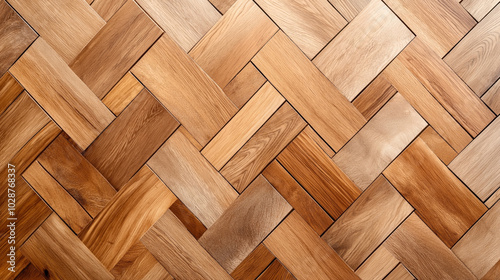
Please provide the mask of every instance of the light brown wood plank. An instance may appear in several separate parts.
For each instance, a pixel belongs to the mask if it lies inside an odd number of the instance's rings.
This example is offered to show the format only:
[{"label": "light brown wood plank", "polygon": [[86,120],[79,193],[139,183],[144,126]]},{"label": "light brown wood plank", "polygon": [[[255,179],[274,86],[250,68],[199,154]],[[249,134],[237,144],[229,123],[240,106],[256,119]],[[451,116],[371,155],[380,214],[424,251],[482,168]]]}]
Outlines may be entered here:
[{"label": "light brown wood plank", "polygon": [[483,277],[482,276],[481,280],[494,280],[500,278],[500,261],[498,261],[495,266],[491,268],[487,274]]},{"label": "light brown wood plank", "polygon": [[219,171],[256,132],[276,111],[282,105],[285,100],[270,83],[266,83],[248,102],[203,149],[202,153],[209,162]]},{"label": "light brown wood plank", "polygon": [[236,112],[236,108],[217,85],[167,36],[163,35],[132,69],[132,73],[141,81],[195,138],[203,147]]},{"label": "light brown wood plank", "polygon": [[416,214],[412,214],[388,239],[385,243],[385,247],[403,263],[417,279],[476,279],[474,276],[456,256],[439,239],[426,225]]},{"label": "light brown wood plank", "polygon": [[266,81],[266,80],[262,75],[255,67],[252,63],[248,63],[223,89],[225,93],[238,108],[241,108],[257,91]]},{"label": "light brown wood plank", "polygon": [[[195,215],[206,227],[210,227],[223,213],[236,198],[238,195],[231,186],[189,142],[189,140],[181,133],[175,132],[147,163],[151,168],[166,184],[169,188]],[[205,203],[210,200],[209,204]]]},{"label": "light brown wood plank", "polygon": [[250,0],[238,0],[213,27],[193,48],[189,53],[196,63],[221,87],[225,87],[262,47],[276,32],[278,28],[256,4]]},{"label": "light brown wood plank", "polygon": [[498,115],[500,114],[500,79],[482,96],[482,100]]},{"label": "light brown wood plank", "polygon": [[353,104],[367,120],[374,116],[385,104],[388,101],[396,94],[397,90],[381,75],[380,75],[368,85],[358,96],[353,102]]},{"label": "light brown wood plank", "polygon": [[65,63],[70,63],[90,41],[105,24],[105,22],[88,4],[83,1],[45,0],[9,0],[9,2],[20,14],[55,51],[61,56]]},{"label": "light brown wood plank", "polygon": [[477,21],[481,21],[486,14],[492,10],[499,1],[497,0],[464,0],[460,3]]},{"label": "light brown wood plank", "polygon": [[169,209],[174,213],[176,217],[180,220],[192,235],[197,239],[199,239],[207,229],[203,224],[181,201],[177,199],[171,206]]},{"label": "light brown wood plank", "polygon": [[341,258],[311,229],[295,210],[268,236],[264,242],[265,246],[278,258],[291,273],[299,279],[359,279]]},{"label": "light brown wood plank", "polygon": [[334,150],[340,149],[361,127],[365,123],[365,119],[325,77],[290,40],[283,32],[278,32],[262,49],[252,60],[257,67],[287,100]]},{"label": "light brown wood plank", "polygon": [[141,167],[154,153],[175,130],[179,124],[159,102],[144,88],[135,100],[127,108],[92,144],[86,151],[84,155],[103,175],[116,189],[120,189]]},{"label": "light brown wood plank", "polygon": [[275,258],[262,243],[250,253],[236,268],[231,274],[234,280],[256,279],[271,263]]},{"label": "light brown wood plank", "polygon": [[219,20],[221,16],[213,6],[206,0],[163,1],[159,0],[137,0],[137,2],[155,21],[184,51],[188,52],[202,37]]},{"label": "light brown wood plank", "polygon": [[321,137],[310,127],[312,126],[307,126],[304,130],[304,131],[310,138],[314,140],[319,147],[330,157],[332,157],[336,154],[335,153]]},{"label": "light brown wood plank", "polygon": [[491,208],[499,199],[500,201],[500,188],[499,188],[486,200],[484,204],[488,207]]},{"label": "light brown wood plank", "polygon": [[363,280],[381,280],[387,275],[398,265],[399,261],[387,250],[383,244],[382,244],[356,271],[356,274]]},{"label": "light brown wood plank", "polygon": [[414,37],[410,30],[400,21],[382,1],[371,1],[365,9],[348,25],[314,58],[313,62],[350,102],[399,54],[399,53]]},{"label": "light brown wood plank", "polygon": [[288,103],[284,103],[276,112],[233,157],[221,170],[221,174],[226,178],[237,191],[241,193],[257,176],[278,154],[284,148],[285,148],[306,125],[304,121]]},{"label": "light brown wood plank", "polygon": [[335,220],[351,205],[361,192],[356,186],[333,162],[321,149],[313,140],[304,133],[301,133],[277,158],[282,165]]},{"label": "light brown wood plank", "polygon": [[439,158],[447,166],[457,155],[457,153],[431,126],[428,126],[419,136],[427,145]]},{"label": "light brown wood plank", "polygon": [[458,240],[481,216],[488,209],[469,190],[439,159],[419,137],[383,172],[385,176],[410,203],[415,209],[418,215],[436,234],[448,247],[453,246]]},{"label": "light brown wood plank", "polygon": [[402,264],[400,264],[384,279],[387,280],[411,280],[415,279],[406,269]]},{"label": "light brown wood plank", "polygon": [[179,126],[177,130],[184,135],[195,148],[199,151],[201,151],[203,148],[204,147],[200,145],[189,132],[183,125]]},{"label": "light brown wood plank", "polygon": [[23,91],[23,87],[13,78],[11,74],[7,72],[0,79],[0,116],[16,98]]},{"label": "light brown wood plank", "polygon": [[261,280],[295,280],[296,278],[281,264],[278,260],[274,260],[272,264],[256,279]]},{"label": "light brown wood plank", "polygon": [[21,248],[22,254],[26,256],[40,271],[54,279],[91,279],[97,275],[102,279],[115,279],[112,275],[89,250],[57,216],[56,214],[52,214],[32,236],[25,243]]},{"label": "light brown wood plank", "polygon": [[396,94],[340,151],[332,159],[346,175],[362,190],[366,189],[373,181],[421,131],[425,128],[427,124],[406,100],[400,94]]},{"label": "light brown wood plank", "polygon": [[203,235],[198,241],[218,262],[227,272],[232,273],[236,268],[263,240],[285,217],[292,209],[285,199],[275,190],[263,176],[259,176],[253,182],[234,202],[224,213]]},{"label": "light brown wood plank", "polygon": [[167,211],[146,234],[142,237],[141,241],[155,257],[167,270],[171,275],[177,279],[211,279],[215,280],[232,279],[227,273],[193,237],[171,211]]},{"label": "light brown wood plank", "polygon": [[360,12],[369,4],[370,0],[329,0],[329,1],[342,15],[347,21],[352,21],[358,14]]},{"label": "light brown wood plank", "polygon": [[128,269],[126,269],[119,279],[131,279],[129,280],[138,279],[168,279],[168,277],[171,277],[165,269],[155,258],[150,252],[146,250],[146,252],[137,258],[131,265]]},{"label": "light brown wood plank", "polygon": [[495,116],[488,108],[464,82],[441,60],[439,56],[430,49],[417,37],[409,45],[399,56],[403,65],[405,65],[436,99],[473,137],[477,136],[481,131]]},{"label": "light brown wood plank", "polygon": [[142,84],[129,72],[123,76],[120,80],[109,92],[102,100],[105,105],[116,115],[119,115],[142,90],[143,88]]},{"label": "light brown wood plank", "polygon": [[126,0],[95,0],[91,3],[91,7],[106,21],[109,21],[112,16],[128,1]]}]

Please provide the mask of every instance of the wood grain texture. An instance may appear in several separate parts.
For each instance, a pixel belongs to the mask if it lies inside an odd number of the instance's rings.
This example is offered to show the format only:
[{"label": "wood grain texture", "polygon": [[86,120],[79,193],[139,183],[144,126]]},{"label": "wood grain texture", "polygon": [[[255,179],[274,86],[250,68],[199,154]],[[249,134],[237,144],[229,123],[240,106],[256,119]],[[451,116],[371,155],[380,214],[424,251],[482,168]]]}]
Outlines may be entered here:
[{"label": "wood grain texture", "polygon": [[486,14],[492,10],[499,1],[497,0],[464,0],[460,3],[477,21],[481,21]]},{"label": "wood grain texture", "polygon": [[281,0],[277,1],[265,0],[257,0],[256,2],[266,13],[295,44],[311,59],[348,23],[330,4],[327,0],[315,0],[311,1],[297,0]]},{"label": "wood grain texture", "polygon": [[254,249],[236,268],[231,274],[232,278],[236,280],[252,279],[256,279],[271,263],[276,258],[269,251],[262,243]]},{"label": "wood grain texture", "polygon": [[140,254],[134,260],[118,277],[115,274],[115,279],[164,279],[173,279],[163,267],[150,252],[146,249],[142,243],[138,242],[141,246],[141,250]]},{"label": "wood grain texture", "polygon": [[120,80],[109,92],[102,100],[102,101],[115,115],[119,115],[129,104],[144,88],[140,82],[129,72],[123,76]]},{"label": "wood grain texture", "polygon": [[[237,197],[237,193],[231,186],[189,142],[189,140],[181,133],[175,132],[147,163],[151,168],[165,183],[169,188],[195,215],[206,227],[210,227],[223,213]],[[205,201],[210,201],[209,205]]]},{"label": "wood grain texture", "polygon": [[238,108],[241,108],[257,91],[266,81],[265,77],[258,71],[252,63],[248,63],[223,89],[225,93]]},{"label": "wood grain texture", "polygon": [[433,153],[437,155],[442,162],[447,166],[457,155],[457,153],[431,126],[428,126],[419,136],[433,152]]},{"label": "wood grain texture", "polygon": [[340,149],[361,127],[365,122],[364,117],[342,95],[289,39],[283,32],[278,32],[262,49],[252,60],[257,67],[287,100],[334,150]]},{"label": "wood grain texture", "polygon": [[241,193],[257,176],[279,153],[284,148],[295,138],[306,125],[304,121],[288,103],[284,103],[276,112],[233,157],[221,170],[221,173],[237,191]]},{"label": "wood grain texture", "polygon": [[[28,47],[36,38],[38,36],[4,0],[0,4],[0,71],[0,75],[4,75],[7,70]],[[2,83],[0,80],[0,88]],[[3,111],[0,107],[0,112]]]},{"label": "wood grain texture", "polygon": [[286,101],[276,90],[271,84],[266,83],[247,103],[202,150],[202,153],[209,162],[219,171],[256,132],[278,109]]},{"label": "wood grain texture", "polygon": [[101,17],[103,19],[104,19],[107,23],[113,15],[128,1],[126,0],[90,0],[92,1],[91,6]]},{"label": "wood grain texture", "polygon": [[17,97],[23,91],[23,87],[14,79],[10,73],[5,73],[0,79],[0,116]]},{"label": "wood grain texture", "polygon": [[415,279],[406,269],[402,264],[400,264],[384,279],[387,280],[411,280]]},{"label": "wood grain texture", "polygon": [[30,264],[23,270],[22,271],[15,279],[22,280],[43,280],[45,279],[43,275],[41,273],[34,265]]},{"label": "wood grain texture", "polygon": [[500,276],[500,261],[498,262],[497,262],[495,266],[491,268],[487,274],[483,277],[482,276],[481,280],[494,280],[499,278]]},{"label": "wood grain texture", "polygon": [[[71,69],[75,72],[101,100],[108,92],[160,36],[163,32],[137,5],[134,1],[128,0],[109,21],[92,39],[79,54],[70,64]],[[114,44],[109,43],[114,40]]]},{"label": "wood grain texture", "polygon": [[496,263],[500,261],[500,253],[498,249],[500,245],[500,203],[496,203],[463,237],[452,249],[455,254],[474,274],[479,279],[486,275],[490,269],[494,267]]},{"label": "wood grain texture", "polygon": [[235,114],[237,109],[221,90],[169,37],[163,35],[132,69],[132,73],[141,81],[195,138],[203,147],[209,141],[224,124]]},{"label": "wood grain texture", "polygon": [[387,250],[383,244],[377,248],[369,258],[356,270],[356,274],[363,280],[381,280],[387,275],[398,265],[399,261]]},{"label": "wood grain texture", "polygon": [[193,48],[189,53],[196,63],[222,88],[226,86],[233,78],[251,59],[276,32],[278,28],[254,2],[250,0],[238,0],[213,27]]},{"label": "wood grain texture", "polygon": [[430,49],[418,38],[415,38],[400,55],[401,62],[409,69],[436,99],[473,137],[477,136],[481,131],[495,116],[488,108],[464,82],[441,60],[439,56]]},{"label": "wood grain texture", "polygon": [[307,126],[304,130],[304,131],[310,138],[314,140],[319,147],[330,157],[332,157],[336,154],[335,153],[323,139],[309,126]]},{"label": "wood grain texture", "polygon": [[491,208],[499,199],[500,201],[500,188],[499,188],[486,200],[484,204],[489,208]]},{"label": "wood grain texture", "polygon": [[363,11],[344,29],[314,58],[313,62],[349,101],[353,100],[401,51],[414,37],[410,30],[389,10],[382,1],[371,1]]},{"label": "wood grain texture", "polygon": [[500,16],[500,6],[498,6],[470,31],[464,39],[459,42],[446,56],[444,60],[462,79],[478,96],[482,96],[488,89],[500,76],[500,58],[498,54],[500,51],[500,24],[498,19]]},{"label": "wood grain texture", "polygon": [[292,209],[288,203],[269,183],[263,176],[259,176],[253,182],[234,202],[224,213],[203,235],[198,241],[218,262],[227,272],[232,273],[236,268],[263,240],[285,217]]},{"label": "wood grain texture", "polygon": [[337,219],[361,193],[354,183],[345,175],[321,149],[313,140],[304,133],[302,133],[292,142],[288,146],[277,158],[282,165],[333,218]]},{"label": "wood grain texture", "polygon": [[56,214],[51,214],[50,216],[25,243],[20,250],[40,271],[54,279],[92,279],[95,275],[99,275],[100,279],[115,279],[112,275],[89,250],[57,216]]},{"label": "wood grain texture", "polygon": [[270,163],[262,173],[265,177],[273,186],[290,204],[299,215],[315,230],[317,234],[321,235],[334,221],[329,216],[317,203],[295,180],[275,159],[274,161]]},{"label": "wood grain texture", "polygon": [[482,96],[482,100],[498,115],[500,114],[500,79]]},{"label": "wood grain texture", "polygon": [[236,1],[237,0],[210,0],[210,2],[213,6],[217,8],[217,9],[221,14],[225,14],[229,9]]},{"label": "wood grain texture", "polygon": [[83,1],[47,0],[9,0],[9,4],[13,6],[21,15],[54,50],[61,56],[65,63],[70,63],[90,41],[105,24],[105,22],[88,4]]},{"label": "wood grain texture", "polygon": [[374,116],[394,95],[398,91],[381,75],[380,75],[372,81],[357,97],[353,102],[353,104],[367,120]]},{"label": "wood grain texture", "polygon": [[362,190],[366,189],[373,181],[421,131],[425,128],[427,124],[405,99],[400,94],[396,94],[340,151],[332,159],[346,175]]},{"label": "wood grain texture", "polygon": [[221,16],[213,6],[206,0],[160,1],[160,0],[137,0],[137,2],[174,41],[187,53],[210,29],[220,18]]},{"label": "wood grain texture", "polygon": [[115,117],[109,110],[75,74],[48,44],[42,38],[38,38],[33,44],[14,65],[9,71],[40,105],[75,142],[83,149],[87,147]]},{"label": "wood grain texture", "polygon": [[103,175],[116,189],[120,189],[154,153],[175,130],[179,124],[159,102],[144,88],[138,96],[127,108],[92,144],[86,151],[84,155]]},{"label": "wood grain texture", "polygon": [[293,275],[299,279],[359,279],[341,258],[311,229],[295,210],[268,236],[264,242],[265,246],[276,256]]},{"label": "wood grain texture", "polygon": [[329,1],[342,15],[347,21],[352,21],[358,14],[360,12],[369,4],[370,0],[329,0]]},{"label": "wood grain texture", "polygon": [[207,229],[201,222],[181,201],[177,199],[171,206],[169,209],[184,225],[193,236],[197,239],[199,239]]},{"label": "wood grain texture", "polygon": [[416,214],[412,214],[385,242],[385,247],[404,264],[417,279],[476,279],[472,273],[465,266],[439,239],[426,225]]},{"label": "wood grain texture", "polygon": [[[458,240],[481,216],[488,209],[469,190],[439,159],[419,137],[383,172],[385,176],[411,204],[415,209],[418,215],[436,234],[448,247],[453,246]],[[418,193],[413,190],[419,189]],[[425,162],[425,165],[419,164]]]},{"label": "wood grain texture", "polygon": [[295,280],[296,278],[281,264],[278,260],[274,260],[270,266],[256,279],[261,280],[291,280]]},{"label": "wood grain texture", "polygon": [[227,273],[193,237],[171,211],[167,211],[146,234],[142,237],[141,241],[155,257],[167,270],[176,279],[211,279],[215,280],[232,279]]}]

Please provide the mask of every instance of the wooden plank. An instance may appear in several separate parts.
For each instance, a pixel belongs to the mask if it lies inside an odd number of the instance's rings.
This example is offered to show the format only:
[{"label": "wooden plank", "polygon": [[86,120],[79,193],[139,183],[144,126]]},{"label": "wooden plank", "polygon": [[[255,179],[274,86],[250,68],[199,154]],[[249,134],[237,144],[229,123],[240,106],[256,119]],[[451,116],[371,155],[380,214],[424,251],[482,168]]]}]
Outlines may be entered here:
[{"label": "wooden plank", "polygon": [[[160,36],[163,32],[137,5],[134,1],[128,0],[69,65],[73,71],[77,74],[101,100],[108,92]],[[115,44],[110,44],[110,41],[120,42]]]},{"label": "wooden plank", "polygon": [[482,100],[498,115],[500,114],[500,79],[482,96]]},{"label": "wooden plank", "polygon": [[310,60],[348,23],[346,21],[327,0],[315,0],[311,1],[295,0],[282,0],[278,1],[264,0],[257,0],[256,2],[266,13],[290,38],[306,55]]},{"label": "wooden plank", "polygon": [[390,184],[383,176],[379,176],[370,186],[323,235],[322,237],[342,258],[352,269],[357,269],[366,258],[386,239],[413,210],[413,209],[405,200]]},{"label": "wooden plank", "polygon": [[176,200],[169,208],[184,225],[193,236],[198,239],[202,236],[207,229],[199,220],[180,200]]},{"label": "wooden plank", "polygon": [[353,104],[367,120],[374,116],[385,104],[388,101],[396,94],[397,90],[381,75],[380,75],[368,85],[358,96],[353,102]]},{"label": "wooden plank", "polygon": [[347,209],[361,193],[354,183],[345,175],[321,149],[317,146],[313,140],[304,133],[301,133],[277,158],[282,165],[335,220]]},{"label": "wooden plank", "polygon": [[201,246],[197,241],[187,230],[171,211],[167,211],[146,234],[142,237],[141,241],[155,257],[167,270],[171,275],[177,279],[211,279],[215,280],[232,279],[222,267]]},{"label": "wooden plank", "polygon": [[23,177],[38,194],[77,235],[92,219],[91,217],[82,207],[36,160],[23,174]]},{"label": "wooden plank", "polygon": [[399,261],[387,250],[383,244],[382,244],[356,271],[356,274],[363,280],[381,280],[387,275],[398,265]]},{"label": "wooden plank", "polygon": [[276,112],[254,135],[234,156],[221,170],[221,174],[226,178],[237,191],[241,193],[257,176],[279,153],[306,126],[305,122],[289,104],[285,102]]},{"label": "wooden plank", "polygon": [[[452,246],[481,216],[487,209],[469,190],[434,154],[421,139],[417,138],[384,172],[385,177],[389,180],[410,203],[415,209],[418,215],[436,234],[448,247]],[[418,193],[413,190],[419,189]],[[423,162],[427,164],[418,164]]]},{"label": "wooden plank", "polygon": [[37,159],[40,163],[82,206],[92,217],[95,217],[106,205],[111,199],[115,195],[116,191],[96,169],[62,136],[58,136],[45,150]]},{"label": "wooden plank", "polygon": [[116,115],[120,114],[144,88],[140,82],[129,72],[120,79],[120,80],[109,92],[102,100],[105,105]]},{"label": "wooden plank", "polygon": [[428,123],[458,152],[462,151],[472,140],[471,136],[465,130],[441,105],[409,70],[405,67],[400,59],[396,58],[384,71],[382,75],[387,79]]},{"label": "wooden plank", "polygon": [[22,270],[22,272],[14,279],[19,280],[44,280],[45,278],[41,273],[34,265],[30,264],[26,267],[26,268]]},{"label": "wooden plank", "polygon": [[120,278],[114,278],[117,279],[171,279],[169,274],[150,252],[144,247],[144,251],[123,273]]},{"label": "wooden plank", "polygon": [[91,7],[101,16],[101,18],[108,22],[113,15],[128,1],[126,0],[96,0],[91,3]]},{"label": "wooden plank", "polygon": [[213,6],[206,0],[165,1],[157,0],[137,0],[137,2],[155,21],[184,51],[188,52],[202,37],[219,20],[221,16]]},{"label": "wooden plank", "polygon": [[266,168],[262,173],[265,177],[273,186],[290,204],[299,215],[315,230],[317,234],[321,235],[333,222],[329,215],[316,202],[295,180],[275,159]]},{"label": "wooden plank", "polygon": [[400,264],[384,279],[387,280],[411,280],[415,279],[406,269],[402,264]]},{"label": "wooden plank", "polygon": [[262,75],[255,67],[252,63],[248,63],[223,89],[225,93],[238,108],[241,108],[257,91],[266,81],[266,80]]},{"label": "wooden plank", "polygon": [[370,0],[329,0],[329,1],[342,15],[346,20],[350,22],[351,21],[369,4]]},{"label": "wooden plank", "polygon": [[497,3],[499,3],[499,0],[464,0],[460,3],[478,22],[482,20],[484,16],[485,16],[494,8]]},{"label": "wooden plank", "polygon": [[61,56],[65,63],[70,63],[90,41],[105,24],[105,22],[88,4],[83,1],[47,0],[9,0],[9,4],[13,6],[21,15],[54,50]]},{"label": "wooden plank", "polygon": [[258,6],[252,0],[238,0],[213,27],[193,48],[189,53],[196,63],[222,88],[226,86],[233,78],[277,31],[279,29]]},{"label": "wooden plank", "polygon": [[236,108],[217,85],[168,37],[163,35],[132,69],[132,73],[142,82],[194,137],[203,147],[236,112]]},{"label": "wooden plank", "polygon": [[[95,219],[79,235],[80,239],[109,271],[113,268],[133,244],[135,244],[148,229],[165,213],[176,198],[154,173],[146,166],[145,166],[119,191]],[[127,211],[120,211],[125,208]]]},{"label": "wooden plank", "polygon": [[427,124],[405,99],[400,94],[396,94],[340,151],[333,158],[334,161],[345,174],[362,190],[366,189],[373,181],[426,126]]},{"label": "wooden plank", "polygon": [[416,214],[412,214],[385,242],[385,247],[408,268],[413,275],[418,279],[476,279],[474,276],[446,245],[442,243]]},{"label": "wooden plank", "polygon": [[6,72],[0,79],[0,116],[8,107],[23,91],[23,87],[12,77],[10,73]]},{"label": "wooden plank", "polygon": [[363,11],[345,28],[314,58],[313,62],[350,102],[399,54],[399,52],[415,37],[412,33],[391,11],[382,1],[371,1]]},{"label": "wooden plank", "polygon": [[496,54],[500,53],[499,38],[497,37],[500,32],[500,23],[498,19],[500,16],[500,6],[497,6],[479,23],[447,54],[444,60],[478,96],[482,96],[489,88],[500,76],[500,57]]},{"label": "wooden plank", "polygon": [[484,204],[489,208],[491,208],[499,199],[500,201],[500,188],[499,188],[486,200]]},{"label": "wooden plank", "polygon": [[103,175],[116,189],[120,189],[141,167],[176,129],[179,124],[159,102],[144,88],[135,100],[127,108],[89,147],[86,151],[84,155]]},{"label": "wooden plank", "polygon": [[321,137],[308,125],[304,130],[305,133],[318,144],[318,146],[330,157],[332,157],[336,154]]},{"label": "wooden plank", "polygon": [[57,54],[42,38],[38,38],[33,44],[14,65],[10,70],[11,74],[23,85],[30,94],[40,105],[75,142],[83,149],[89,145],[114,118],[113,114],[102,103],[76,75]]},{"label": "wooden plank", "polygon": [[269,280],[273,279],[288,280],[295,280],[296,278],[281,264],[278,260],[274,260],[272,264],[256,279],[261,280]]},{"label": "wooden plank", "polygon": [[[3,75],[17,59],[28,47],[32,42],[36,39],[37,35],[5,1],[0,2],[0,70],[0,75]],[[0,81],[0,88],[3,80],[3,77]],[[3,111],[0,107],[0,112]]]},{"label": "wooden plank", "polygon": [[453,0],[434,1],[424,0],[409,1],[401,0],[389,0],[385,2],[398,16],[415,34],[421,41],[436,53],[440,57],[442,57],[477,23],[458,2]]},{"label": "wooden plank", "polygon": [[439,56],[430,49],[417,37],[399,56],[403,65],[405,65],[436,99],[473,137],[477,136],[486,125],[493,120],[494,115],[488,108],[464,82],[441,60]]},{"label": "wooden plank", "polygon": [[183,125],[179,126],[177,130],[184,135],[195,148],[199,151],[201,151],[203,148],[189,132]]},{"label": "wooden plank", "polygon": [[278,32],[262,49],[252,60],[258,68],[287,100],[334,150],[340,149],[365,123],[364,117],[342,95],[330,82],[287,37],[283,32]]},{"label": "wooden plank", "polygon": [[446,166],[457,156],[457,152],[430,126],[428,126],[419,136],[427,145],[439,158]]},{"label": "wooden plank", "polygon": [[492,280],[499,279],[500,277],[500,261],[498,261],[495,266],[490,269],[490,271],[480,280]]},{"label": "wooden plank", "polygon": [[56,214],[52,214],[32,236],[25,243],[21,248],[21,252],[35,265],[37,269],[44,272],[44,274],[56,279],[92,279],[95,275],[99,275],[100,279],[115,279],[112,275],[89,250],[57,216]]},{"label": "wooden plank", "polygon": [[300,279],[359,279],[341,258],[311,229],[295,210],[268,236],[264,242],[265,246],[276,256],[293,275]]},{"label": "wooden plank", "polygon": [[205,147],[202,152],[206,159],[219,171],[231,158],[279,108],[285,100],[270,83],[266,83],[249,101],[223,128]]},{"label": "wooden plank", "polygon": [[500,259],[500,252],[498,249],[500,245],[500,203],[496,203],[463,237],[452,249],[455,254],[474,274],[479,279],[486,275],[490,269],[492,269]]},{"label": "wooden plank", "polygon": [[198,241],[218,262],[227,272],[232,273],[236,268],[263,240],[285,217],[292,209],[285,199],[272,187],[263,176],[259,176],[253,182],[234,202],[224,213],[203,235]]},{"label": "wooden plank", "polygon": [[[230,185],[190,143],[188,139],[181,133],[175,132],[157,152],[152,157],[147,163],[151,168],[166,184],[169,188],[195,215],[206,227],[210,227],[222,214],[237,197],[238,195]],[[210,201],[209,205],[205,201]]]},{"label": "wooden plank", "polygon": [[275,258],[262,243],[254,249],[236,268],[231,274],[232,278],[236,280],[252,279],[256,279],[271,263]]},{"label": "wooden plank", "polygon": [[218,9],[218,10],[221,14],[225,14],[229,9],[236,1],[237,0],[210,0],[211,4]]}]

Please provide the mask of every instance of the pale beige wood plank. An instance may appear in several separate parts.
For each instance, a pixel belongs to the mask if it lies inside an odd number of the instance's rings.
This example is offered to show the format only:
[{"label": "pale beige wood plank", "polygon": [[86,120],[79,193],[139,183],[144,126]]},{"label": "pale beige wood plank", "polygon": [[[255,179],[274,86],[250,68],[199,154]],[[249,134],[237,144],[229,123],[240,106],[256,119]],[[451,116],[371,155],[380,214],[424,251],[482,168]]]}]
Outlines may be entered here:
[{"label": "pale beige wood plank", "polygon": [[187,230],[184,226],[175,216],[169,209],[141,239],[142,242],[171,275],[177,279],[211,279],[215,280],[232,279],[227,273],[197,241]]},{"label": "pale beige wood plank", "polygon": [[113,114],[106,107],[66,64],[62,59],[42,38],[38,38],[33,44],[14,65],[10,70],[11,73],[40,105],[79,146],[84,149],[101,133],[114,118]]},{"label": "pale beige wood plank", "polygon": [[139,93],[143,88],[142,84],[129,72],[121,78],[121,79],[109,92],[102,100],[102,101],[115,115],[119,115]]},{"label": "pale beige wood plank", "polygon": [[499,4],[499,0],[464,0],[460,3],[477,21],[481,21],[485,15],[493,9],[498,2]]},{"label": "pale beige wood plank", "polygon": [[66,63],[70,63],[90,41],[105,24],[105,22],[88,4],[83,1],[49,0],[9,0],[9,2],[21,15],[37,32],[62,58]]},{"label": "pale beige wood plank", "polygon": [[288,103],[284,103],[276,112],[254,135],[219,172],[226,178],[237,191],[241,193],[248,185],[278,154],[306,126],[306,123]]},{"label": "pale beige wood plank", "polygon": [[500,6],[498,6],[472,29],[446,56],[444,60],[465,82],[478,96],[482,96],[488,89],[500,76],[500,55],[500,40],[499,36],[500,32]]},{"label": "pale beige wood plank", "polygon": [[500,188],[499,188],[486,200],[485,205],[490,208],[499,200],[500,200]]},{"label": "pale beige wood plank", "polygon": [[213,80],[209,77],[167,36],[163,35],[132,69],[132,72],[159,100],[193,136],[203,147],[237,111],[235,107]]},{"label": "pale beige wood plank", "polygon": [[281,30],[272,38],[252,60],[257,67],[287,100],[334,150],[340,149],[365,123],[364,117],[345,98],[331,83],[288,38]]},{"label": "pale beige wood plank", "polygon": [[491,268],[500,260],[500,250],[497,249],[500,247],[500,203],[496,203],[463,237],[452,249],[459,259],[479,278],[481,278],[486,275]]},{"label": "pale beige wood plank", "polygon": [[412,214],[387,240],[384,244],[387,249],[408,268],[413,275],[418,279],[446,279],[450,280],[461,279],[476,279],[472,273],[467,268],[439,239],[426,225],[416,214]]},{"label": "pale beige wood plank", "polygon": [[340,168],[357,186],[363,190],[367,188],[370,184],[409,143],[425,128],[427,124],[406,100],[400,94],[396,94],[340,151],[333,158],[334,161]]},{"label": "pale beige wood plank", "polygon": [[216,7],[218,11],[222,14],[225,14],[229,9],[236,1],[237,0],[209,0],[212,4],[212,5]]},{"label": "pale beige wood plank", "polygon": [[292,209],[288,203],[269,183],[263,176],[259,176],[253,182],[234,202],[224,213],[203,235],[198,241],[218,262],[227,272],[232,273],[236,268],[263,240],[285,217]]},{"label": "pale beige wood plank", "polygon": [[283,103],[285,100],[270,83],[266,83],[248,102],[203,149],[202,153],[209,162],[219,171],[231,158],[255,133],[271,116]]},{"label": "pale beige wood plank", "polygon": [[498,115],[500,114],[500,79],[482,96],[482,100]]},{"label": "pale beige wood plank", "polygon": [[316,57],[313,62],[349,101],[353,100],[399,53],[414,37],[410,30],[400,21],[382,1],[371,1],[366,8],[329,43]]},{"label": "pale beige wood plank", "polygon": [[431,126],[428,126],[419,136],[427,145],[440,159],[447,166],[457,155],[457,153]]},{"label": "pale beige wood plank", "polygon": [[155,21],[184,51],[188,52],[210,29],[221,17],[217,10],[206,0],[186,0],[180,1],[176,0],[172,1],[152,0],[137,0],[137,2]]},{"label": "pale beige wood plank", "polygon": [[383,244],[382,244],[356,271],[356,274],[363,280],[381,280],[388,274],[398,265],[399,261],[387,250]]},{"label": "pale beige wood plank", "polygon": [[329,0],[329,1],[342,15],[347,21],[352,21],[358,14],[360,12],[369,4],[370,0]]},{"label": "pale beige wood plank", "polygon": [[89,250],[57,216],[56,214],[51,214],[50,216],[25,243],[20,249],[23,255],[27,257],[38,269],[51,277],[55,279],[91,279],[97,275],[102,279],[115,279],[112,275]]},{"label": "pale beige wood plank", "polygon": [[383,172],[385,176],[415,209],[418,215],[436,234],[449,247],[453,246],[458,240],[481,216],[488,209],[473,194],[439,159],[419,137]]},{"label": "pale beige wood plank", "polygon": [[210,227],[223,213],[236,198],[238,195],[231,186],[189,142],[189,140],[181,133],[175,132],[147,163],[151,168],[166,184],[170,189],[196,216],[206,227]]},{"label": "pale beige wood plank", "polygon": [[411,280],[415,279],[406,269],[402,264],[400,264],[384,279],[387,280]]},{"label": "pale beige wood plank", "polygon": [[196,63],[221,87],[225,87],[262,47],[276,32],[278,28],[256,4],[250,0],[238,0],[213,27],[193,48],[189,53]]},{"label": "pale beige wood plank", "polygon": [[264,242],[265,246],[276,256],[293,275],[299,279],[340,279],[344,280],[351,279],[359,279],[344,261],[311,229],[295,210],[268,236]]},{"label": "pale beige wood plank", "polygon": [[426,88],[457,121],[475,138],[488,123],[492,121],[495,116],[479,98],[453,71],[444,61],[418,38],[416,38],[408,46],[398,57],[401,61]]},{"label": "pale beige wood plank", "polygon": [[248,63],[223,89],[225,93],[238,108],[241,108],[257,91],[266,81],[265,77],[258,71],[252,63]]}]

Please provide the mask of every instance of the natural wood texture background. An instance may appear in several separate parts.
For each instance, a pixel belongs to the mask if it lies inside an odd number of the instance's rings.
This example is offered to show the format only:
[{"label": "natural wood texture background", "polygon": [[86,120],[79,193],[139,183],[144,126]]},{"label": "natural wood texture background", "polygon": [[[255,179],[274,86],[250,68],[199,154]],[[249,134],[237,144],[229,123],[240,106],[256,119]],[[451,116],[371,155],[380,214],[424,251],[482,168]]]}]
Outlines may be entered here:
[{"label": "natural wood texture background", "polygon": [[[500,0],[43,0],[0,0],[0,229],[0,279],[213,279],[262,280],[361,279],[365,280],[448,279],[500,279],[500,53]],[[10,250],[8,222],[16,217],[16,272],[8,271],[7,254]],[[7,164],[15,165],[15,214],[8,212],[12,192],[7,183],[13,171]]]}]

